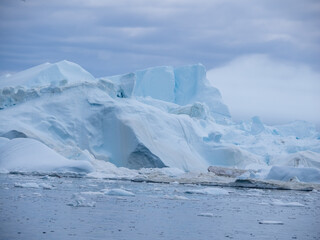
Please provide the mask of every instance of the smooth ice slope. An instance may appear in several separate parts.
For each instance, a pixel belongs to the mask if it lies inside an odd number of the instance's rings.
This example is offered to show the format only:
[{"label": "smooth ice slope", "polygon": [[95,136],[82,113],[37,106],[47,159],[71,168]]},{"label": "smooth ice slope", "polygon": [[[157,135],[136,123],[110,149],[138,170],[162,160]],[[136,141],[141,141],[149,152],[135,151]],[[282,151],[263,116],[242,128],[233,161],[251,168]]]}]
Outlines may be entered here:
[{"label": "smooth ice slope", "polygon": [[85,161],[80,161],[70,160],[65,158],[46,146],[40,142],[33,139],[27,138],[17,138],[12,140],[0,143],[0,169],[5,169],[9,171],[25,171],[30,172],[34,171],[47,172],[83,172],[87,173],[93,171],[93,167],[89,162]]}]

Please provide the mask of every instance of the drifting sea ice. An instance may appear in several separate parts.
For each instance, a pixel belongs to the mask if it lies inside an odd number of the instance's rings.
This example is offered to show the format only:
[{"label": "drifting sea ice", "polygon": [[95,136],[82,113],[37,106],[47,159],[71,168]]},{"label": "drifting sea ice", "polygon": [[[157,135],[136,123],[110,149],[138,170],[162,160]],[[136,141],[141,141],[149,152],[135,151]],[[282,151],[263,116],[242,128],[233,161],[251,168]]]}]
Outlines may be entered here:
[{"label": "drifting sea ice", "polygon": [[186,190],[185,193],[189,194],[193,194],[210,195],[225,195],[230,193],[226,190],[221,188],[205,188],[203,189],[194,189]]},{"label": "drifting sea ice", "polygon": [[102,191],[105,195],[116,196],[128,196],[132,197],[136,195],[135,194],[129,191],[122,189],[103,189]]}]

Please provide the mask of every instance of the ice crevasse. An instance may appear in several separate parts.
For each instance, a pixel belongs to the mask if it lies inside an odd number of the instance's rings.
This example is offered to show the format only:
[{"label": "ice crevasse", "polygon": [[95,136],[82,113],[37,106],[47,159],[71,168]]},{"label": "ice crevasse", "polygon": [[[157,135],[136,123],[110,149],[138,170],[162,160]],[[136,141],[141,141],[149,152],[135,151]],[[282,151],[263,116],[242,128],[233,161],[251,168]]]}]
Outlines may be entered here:
[{"label": "ice crevasse", "polygon": [[[258,168],[273,164],[286,165],[286,159],[290,159],[290,154],[308,151],[313,166],[318,166],[313,156],[320,152],[319,141],[319,134],[314,127],[308,127],[308,132],[302,136],[297,137],[294,130],[287,126],[266,126],[256,118],[251,121],[238,124],[233,122],[227,107],[223,102],[219,90],[212,86],[206,78],[206,71],[203,65],[199,64],[176,68],[167,66],[151,68],[117,76],[95,78],[77,64],[65,61],[52,64],[44,64],[0,79],[0,139],[11,139],[0,141],[0,148],[14,150],[17,143],[15,139],[19,139],[20,153],[27,152],[22,148],[30,146],[30,139],[36,142],[43,155],[47,151],[60,156],[49,161],[59,162],[59,166],[51,166],[52,170],[62,169],[64,162],[67,168],[85,172],[96,171],[94,161],[99,160],[109,162],[117,166],[135,169],[148,168],[174,167],[186,171],[204,171],[211,165],[241,168]],[[1,152],[0,168],[11,170],[16,169],[13,158]],[[49,163],[37,158],[38,164],[30,164],[26,170],[41,170],[41,165],[49,166],[44,170],[50,170]],[[29,158],[25,158],[25,166],[28,166]],[[21,166],[22,159],[16,164]]]}]

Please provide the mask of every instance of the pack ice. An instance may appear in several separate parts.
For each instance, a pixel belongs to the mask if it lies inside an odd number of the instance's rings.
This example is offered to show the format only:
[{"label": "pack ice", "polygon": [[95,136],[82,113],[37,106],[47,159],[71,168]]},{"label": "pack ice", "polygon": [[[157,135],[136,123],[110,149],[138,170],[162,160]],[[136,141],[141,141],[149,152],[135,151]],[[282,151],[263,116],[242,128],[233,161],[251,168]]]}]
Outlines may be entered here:
[{"label": "pack ice", "polygon": [[54,64],[46,63],[9,76],[0,77],[0,168],[9,171],[56,171],[67,170],[79,172],[98,172],[102,161],[121,167],[133,169],[170,167],[186,171],[207,171],[208,166],[218,166],[245,169],[262,169],[277,165],[281,167],[267,177],[280,180],[292,168],[300,168],[299,177],[307,168],[306,173],[310,172],[310,168],[317,170],[311,181],[319,181],[320,154],[319,133],[313,125],[307,122],[299,121],[280,126],[265,126],[257,116],[248,121],[239,124],[232,121],[228,108],[223,102],[219,90],[210,84],[206,77],[205,66],[198,64],[176,68],[167,66],[151,68],[121,75],[100,78],[96,78],[78,65],[67,61],[62,61]]}]

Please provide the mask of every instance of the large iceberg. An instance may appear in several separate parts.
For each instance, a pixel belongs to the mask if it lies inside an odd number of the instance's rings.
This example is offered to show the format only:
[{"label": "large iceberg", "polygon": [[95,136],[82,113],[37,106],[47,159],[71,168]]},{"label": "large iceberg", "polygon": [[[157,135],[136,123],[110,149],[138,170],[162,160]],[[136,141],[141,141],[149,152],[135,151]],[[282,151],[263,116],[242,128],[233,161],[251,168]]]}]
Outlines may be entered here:
[{"label": "large iceberg", "polygon": [[[67,167],[76,169],[75,161],[81,163],[81,169],[90,172],[93,161],[105,161],[120,167],[135,169],[172,167],[187,171],[206,171],[210,165],[247,169],[257,169],[272,165],[289,165],[292,154],[302,153],[308,157],[304,166],[318,168],[319,144],[319,134],[311,124],[298,122],[285,126],[265,126],[258,117],[253,117],[251,121],[236,124],[232,120],[227,107],[223,102],[219,90],[212,86],[206,78],[206,71],[203,65],[199,64],[176,68],[167,66],[151,68],[121,75],[100,78],[96,78],[76,64],[65,61],[52,64],[44,64],[7,77],[0,78],[0,139],[11,139],[9,143],[0,142],[3,149],[9,149],[8,144],[16,139],[34,139],[40,147],[34,147],[35,154],[48,148],[58,155],[57,160],[51,159],[59,164],[65,162]],[[9,158],[1,157],[0,168],[10,168],[7,162]],[[39,165],[48,166],[47,162],[37,157],[39,170],[44,169]],[[30,170],[26,161],[19,170]],[[306,131],[297,131],[296,126],[302,127]]]}]

